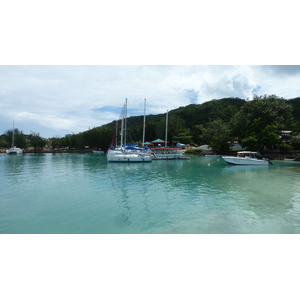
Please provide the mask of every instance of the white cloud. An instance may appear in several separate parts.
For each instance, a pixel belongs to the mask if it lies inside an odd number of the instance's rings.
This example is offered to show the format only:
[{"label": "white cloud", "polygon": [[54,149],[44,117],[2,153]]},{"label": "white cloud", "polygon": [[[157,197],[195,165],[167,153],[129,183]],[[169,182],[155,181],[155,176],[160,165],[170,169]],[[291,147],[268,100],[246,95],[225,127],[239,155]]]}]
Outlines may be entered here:
[{"label": "white cloud", "polygon": [[286,98],[292,98],[300,96],[300,88],[298,84],[300,77],[299,67],[295,66],[238,66],[215,65],[211,66],[0,66],[0,129],[2,133],[10,127],[14,119],[19,129],[26,133],[32,131],[39,132],[43,136],[48,135],[52,136],[79,132],[108,123],[118,118],[125,99],[128,98],[129,108],[137,114],[143,114],[143,99],[147,98],[147,114],[165,113],[170,110],[193,103],[201,103],[214,99],[218,99],[226,97],[252,98],[254,94],[274,94]]}]

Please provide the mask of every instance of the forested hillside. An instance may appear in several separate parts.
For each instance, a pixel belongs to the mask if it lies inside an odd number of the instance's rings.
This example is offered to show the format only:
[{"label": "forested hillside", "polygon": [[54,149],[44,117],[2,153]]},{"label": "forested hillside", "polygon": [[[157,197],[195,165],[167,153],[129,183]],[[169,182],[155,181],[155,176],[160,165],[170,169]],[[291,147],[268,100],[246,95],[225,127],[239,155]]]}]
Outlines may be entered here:
[{"label": "forested hillside", "polygon": [[[242,107],[251,102],[238,98],[224,98],[222,99],[216,99],[200,104],[192,104],[169,111],[168,120],[168,137],[169,147],[178,142],[186,144],[194,144],[199,145],[205,143],[213,143],[211,138],[221,135],[223,139],[230,138],[234,138],[234,134],[239,131],[233,129],[234,117],[238,115]],[[107,150],[113,139],[117,119],[110,123],[78,134],[70,135],[60,139],[53,139],[53,146],[66,146],[76,148],[82,148],[87,145],[91,148],[99,148]],[[166,114],[160,114],[156,115],[146,115],[146,141],[152,141],[158,138],[165,140],[166,118]],[[300,113],[300,98],[285,100],[274,95],[266,96],[257,97],[257,100],[266,100],[271,103],[273,98],[277,101],[281,101],[291,107],[292,114],[295,122],[291,125],[281,125],[290,127],[285,130],[293,130],[296,134],[300,129]],[[142,139],[143,125],[143,116],[129,117],[127,125],[127,139],[128,143],[141,143]],[[276,130],[283,129],[275,127]],[[210,132],[213,128],[215,131]]]},{"label": "forested hillside", "polygon": [[[216,99],[200,104],[192,104],[169,111],[168,116],[168,145],[171,146],[178,142],[185,144],[192,144],[196,145],[209,144],[218,151],[229,147],[228,141],[238,137],[242,138],[244,142],[254,148],[269,147],[278,147],[279,142],[277,137],[280,130],[291,130],[296,137],[299,133],[300,129],[300,97],[288,100],[272,95],[266,96],[255,96],[254,100],[248,101],[238,98],[230,98]],[[106,151],[112,142],[115,142],[114,136],[117,120],[115,120],[107,124],[76,134],[69,134],[62,138],[54,137],[51,140],[52,147],[67,147],[71,149],[83,149],[87,146],[90,148],[100,148]],[[166,123],[166,114],[146,115],[146,134],[145,141],[152,141],[156,139],[165,139]],[[142,143],[143,121],[144,115],[127,118],[127,143]],[[4,134],[3,143],[9,145],[10,134]],[[299,140],[299,146],[293,145],[300,148],[300,137]]]}]

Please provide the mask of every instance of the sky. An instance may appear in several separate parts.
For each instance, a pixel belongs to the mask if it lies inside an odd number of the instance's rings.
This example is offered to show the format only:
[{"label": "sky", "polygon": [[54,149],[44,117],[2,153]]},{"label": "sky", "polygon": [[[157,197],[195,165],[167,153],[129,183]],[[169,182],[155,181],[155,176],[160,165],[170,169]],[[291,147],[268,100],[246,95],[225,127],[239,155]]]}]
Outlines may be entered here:
[{"label": "sky", "polygon": [[[299,16],[298,1],[291,0],[279,1],[257,0],[248,1],[232,0],[223,1],[177,0],[121,0],[108,1],[96,0],[17,0],[0,2],[0,135],[12,127],[13,121],[17,128],[27,134],[33,131],[44,137],[63,136],[70,133],[77,133],[118,119],[124,102],[128,98],[129,112],[134,115],[143,113],[143,99],[147,99],[147,114],[162,113],[183,106],[228,97],[252,98],[254,94],[272,94],[289,99],[300,96]],[[179,296],[206,294],[210,300],[219,291],[217,299],[224,297],[224,291],[235,282],[235,288],[231,290],[231,299],[240,299],[243,294],[251,292],[254,298],[260,295],[291,293],[297,294],[294,272],[295,258],[283,249],[296,249],[299,245],[291,237],[283,236],[261,237],[253,235],[250,243],[245,243],[246,236],[230,237],[224,237],[184,236],[184,242],[178,240],[179,236],[167,237],[151,236],[150,248],[140,250],[140,239],[149,237],[126,237],[126,260],[118,268],[126,271],[127,278],[139,283],[137,287],[152,281],[157,273],[145,272],[139,267],[146,258],[162,269],[167,279],[165,293],[167,299],[173,290]],[[94,270],[85,268],[100,260],[103,274],[111,274],[114,256],[102,259],[101,250],[104,245],[111,247],[112,256],[121,244],[114,239],[91,242],[85,238],[78,243],[79,236],[70,238],[63,235],[65,253],[72,253],[76,260],[76,272],[64,274],[67,279],[66,289],[59,293],[68,297],[74,289],[72,296],[95,292],[90,283],[100,276]],[[61,237],[52,237],[47,249],[40,250],[40,237],[27,236],[23,244],[33,246],[25,248],[26,260],[19,267],[19,271],[28,270],[28,260],[32,271],[28,277],[38,282],[36,291],[39,295],[45,291],[45,282],[52,282],[58,273],[48,272],[48,263],[58,262],[59,267],[68,266],[68,256],[54,253],[53,249],[61,249]],[[195,276],[195,262],[201,262],[200,276],[226,270],[228,281],[215,279],[204,289],[193,283]],[[162,249],[162,238],[167,241],[163,245],[164,252],[173,254],[171,271],[176,267],[177,272],[166,272],[165,263],[166,255],[155,255],[153,249]],[[244,284],[252,281],[260,269],[267,281],[250,289]],[[219,260],[217,268],[211,268],[214,257],[207,254],[221,247],[224,260]],[[124,297],[124,288],[131,287],[122,274],[113,283],[120,284],[120,297]],[[14,253],[21,243],[10,238],[1,244],[9,246],[7,253]],[[247,256],[254,267],[251,273],[241,265]],[[140,299],[140,289],[129,290],[134,299]],[[187,249],[197,249],[198,256],[184,255]],[[270,263],[265,259],[270,252],[276,260],[276,272],[274,272],[274,258]],[[85,249],[96,249],[97,255],[85,255]],[[11,269],[11,260],[5,256],[8,274]],[[41,260],[46,266],[47,274],[40,270]],[[81,290],[71,288],[79,279]],[[273,285],[280,279],[279,290]],[[277,277],[280,273],[285,274],[285,278]],[[177,274],[188,274],[184,279]],[[94,294],[99,294],[98,285],[94,285],[97,289]],[[215,289],[216,284],[225,288]],[[248,245],[241,250],[240,244]],[[173,287],[176,282],[180,290]],[[77,276],[84,273],[84,279]],[[93,274],[92,279],[85,274]],[[24,275],[20,283],[24,285]],[[36,278],[35,274],[44,275]],[[50,259],[45,261],[46,254]],[[132,273],[128,269],[139,272]]]},{"label": "sky", "polygon": [[272,94],[289,99],[300,96],[300,61],[298,51],[298,8],[293,1],[287,0],[284,5],[263,0],[254,0],[249,4],[234,0],[222,1],[184,1],[154,0],[148,3],[134,0],[122,1],[73,1],[65,0],[41,1],[33,0],[17,1],[1,3],[0,33],[0,135],[12,128],[13,124],[26,134],[34,132],[45,138],[81,132],[119,119],[124,102],[127,97],[129,115],[143,115],[143,99],[147,99],[146,114],[157,114],[191,104],[199,104],[215,99],[234,97],[251,100],[254,95]]},{"label": "sky", "polygon": [[27,134],[35,132],[46,138],[81,132],[110,122],[119,118],[126,97],[128,101],[128,115],[143,115],[144,98],[146,101],[146,114],[157,114],[191,104],[201,104],[207,101],[229,97],[236,97],[252,100],[254,95],[275,94],[286,99],[300,97],[300,66],[292,65],[270,65],[266,66],[246,65],[100,65],[0,65],[0,134],[12,128],[14,121],[15,127]]}]

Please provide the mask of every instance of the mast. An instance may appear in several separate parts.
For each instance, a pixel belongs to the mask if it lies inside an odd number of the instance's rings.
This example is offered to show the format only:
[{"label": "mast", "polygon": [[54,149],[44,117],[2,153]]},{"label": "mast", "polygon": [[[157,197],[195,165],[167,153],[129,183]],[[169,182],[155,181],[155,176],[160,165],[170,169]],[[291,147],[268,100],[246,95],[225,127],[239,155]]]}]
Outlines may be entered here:
[{"label": "mast", "polygon": [[117,148],[118,133],[118,119],[116,122],[115,137],[115,147]]},{"label": "mast", "polygon": [[165,140],[165,147],[167,147],[167,141],[168,127],[168,112],[167,110],[166,121],[166,125]]},{"label": "mast", "polygon": [[120,147],[122,150],[123,145],[124,129],[124,119],[125,115],[124,117],[125,113],[125,103],[122,111],[121,122],[121,131],[120,136],[121,134],[120,141]]},{"label": "mast", "polygon": [[14,146],[14,120],[13,122],[13,126],[12,139],[12,149]]},{"label": "mast", "polygon": [[144,99],[144,115],[143,130],[143,134],[142,147],[144,147],[145,139],[145,127],[146,113],[146,99]]},{"label": "mast", "polygon": [[126,142],[127,128],[127,99],[126,97],[125,104],[124,119],[124,150],[126,150],[126,144],[127,140]]}]

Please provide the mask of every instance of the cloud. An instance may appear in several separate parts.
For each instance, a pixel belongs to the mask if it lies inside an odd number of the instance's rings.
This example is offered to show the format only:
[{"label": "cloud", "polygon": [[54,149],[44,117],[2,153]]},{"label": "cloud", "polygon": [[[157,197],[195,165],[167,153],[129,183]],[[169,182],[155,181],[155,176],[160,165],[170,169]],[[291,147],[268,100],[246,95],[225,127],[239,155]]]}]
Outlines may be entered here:
[{"label": "cloud", "polygon": [[298,84],[300,77],[299,66],[234,66],[229,65],[179,66],[132,65],[110,66],[57,66],[0,66],[0,130],[3,132],[10,128],[13,120],[21,131],[28,133],[32,131],[39,132],[43,136],[53,136],[81,132],[91,128],[105,124],[118,119],[125,99],[128,98],[129,112],[137,116],[143,114],[143,99],[147,99],[146,114],[157,114],[193,103],[201,103],[214,99],[218,99],[227,97],[252,98],[254,94],[275,94],[286,99],[300,96],[300,88]]}]

